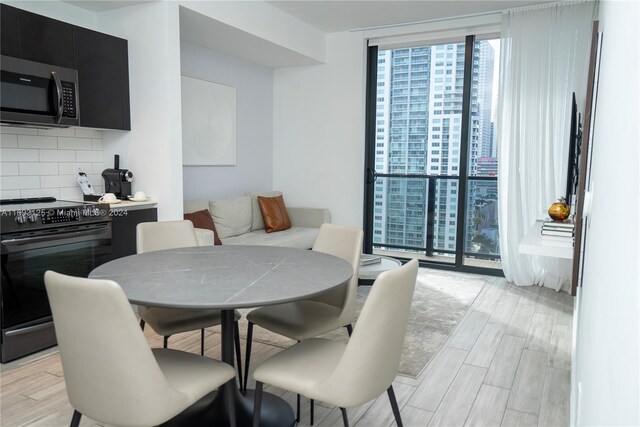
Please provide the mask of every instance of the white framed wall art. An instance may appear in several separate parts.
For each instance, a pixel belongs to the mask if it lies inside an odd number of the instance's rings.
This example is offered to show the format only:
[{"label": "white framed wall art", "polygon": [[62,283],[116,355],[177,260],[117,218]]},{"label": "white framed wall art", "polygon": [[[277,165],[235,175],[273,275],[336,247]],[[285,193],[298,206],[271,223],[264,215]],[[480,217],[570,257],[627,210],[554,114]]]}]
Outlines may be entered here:
[{"label": "white framed wall art", "polygon": [[232,166],[236,165],[236,88],[229,86],[186,76],[181,76],[182,108],[182,138],[183,166]]}]

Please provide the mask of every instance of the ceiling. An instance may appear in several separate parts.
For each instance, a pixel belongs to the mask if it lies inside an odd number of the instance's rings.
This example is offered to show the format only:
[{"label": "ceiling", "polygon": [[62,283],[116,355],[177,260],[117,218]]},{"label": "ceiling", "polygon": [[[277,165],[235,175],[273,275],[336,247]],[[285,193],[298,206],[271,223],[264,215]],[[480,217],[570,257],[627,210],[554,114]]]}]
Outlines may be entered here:
[{"label": "ceiling", "polygon": [[323,1],[309,0],[272,0],[267,2],[278,9],[327,33],[342,31],[432,20],[493,12],[535,4],[555,2],[555,0],[398,0],[389,1],[363,0],[327,0]]},{"label": "ceiling", "polygon": [[[294,17],[326,33],[433,20],[494,12],[535,4],[555,2],[559,0],[368,0],[265,0],[269,4]],[[100,12],[158,0],[63,0],[78,7],[95,12]],[[238,0],[212,0],[216,1],[240,1]]]},{"label": "ceiling", "polygon": [[157,0],[142,0],[138,1],[128,0],[64,0],[65,2],[84,9],[90,11],[99,13],[104,11],[145,3],[151,1],[159,1]]}]

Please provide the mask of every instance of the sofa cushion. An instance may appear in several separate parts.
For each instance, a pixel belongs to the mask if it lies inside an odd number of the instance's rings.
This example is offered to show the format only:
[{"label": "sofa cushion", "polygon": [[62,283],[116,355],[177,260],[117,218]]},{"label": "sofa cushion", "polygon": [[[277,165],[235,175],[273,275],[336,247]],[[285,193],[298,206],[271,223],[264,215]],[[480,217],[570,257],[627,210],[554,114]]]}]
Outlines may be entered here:
[{"label": "sofa cushion", "polygon": [[195,228],[203,229],[207,229],[213,231],[214,235],[214,245],[220,245],[222,244],[220,240],[210,213],[208,209],[204,209],[199,211],[191,213],[185,213],[183,216],[185,220],[190,220],[193,224]]},{"label": "sofa cushion", "polygon": [[197,199],[193,200],[183,201],[183,209],[184,213],[191,213],[206,209],[209,210],[209,200],[205,199]]},{"label": "sofa cushion", "polygon": [[251,197],[252,201],[252,224],[251,231],[263,229],[265,227],[261,211],[258,200],[258,196],[267,197],[273,197],[278,196],[284,194],[279,191],[273,191],[271,192],[264,192],[260,193],[250,192],[245,192],[245,196]]},{"label": "sofa cushion", "polygon": [[240,235],[250,231],[252,222],[252,218],[251,197],[240,197],[240,198],[224,200],[213,200],[209,202],[209,209],[217,230],[220,239]]},{"label": "sofa cushion", "polygon": [[310,249],[313,245],[317,236],[319,229],[315,228],[293,227],[289,229],[273,233],[267,233],[264,229],[260,230],[256,230],[242,235],[222,239],[223,245],[260,245],[273,246],[290,247],[304,249]]},{"label": "sofa cushion", "polygon": [[258,196],[258,200],[262,214],[265,226],[265,232],[270,233],[285,230],[291,228],[291,224],[284,201],[283,196],[281,195],[276,197],[266,197]]}]

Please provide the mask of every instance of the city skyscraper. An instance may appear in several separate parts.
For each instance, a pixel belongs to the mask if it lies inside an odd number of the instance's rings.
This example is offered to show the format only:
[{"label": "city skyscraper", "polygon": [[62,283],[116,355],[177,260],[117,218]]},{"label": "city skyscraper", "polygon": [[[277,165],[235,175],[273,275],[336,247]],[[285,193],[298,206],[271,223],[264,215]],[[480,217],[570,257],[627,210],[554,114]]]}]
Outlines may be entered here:
[{"label": "city skyscraper", "polygon": [[[377,81],[375,171],[384,174],[410,174],[439,176],[431,185],[423,178],[383,177],[375,181],[373,243],[405,247],[425,248],[427,244],[428,210],[433,210],[433,241],[429,243],[436,251],[454,252],[456,245],[457,211],[458,196],[458,180],[445,178],[449,176],[456,177],[460,174],[460,159],[465,47],[464,42],[438,45],[379,51]],[[469,153],[469,175],[484,174],[496,166],[493,138],[492,114],[494,50],[487,41],[475,42],[473,59]],[[469,188],[472,200],[477,192],[485,196],[491,192],[486,185],[495,187],[495,183],[470,182]],[[478,218],[468,214],[466,227],[479,229]],[[429,206],[429,187],[435,193]],[[487,214],[477,214],[485,219]]]}]

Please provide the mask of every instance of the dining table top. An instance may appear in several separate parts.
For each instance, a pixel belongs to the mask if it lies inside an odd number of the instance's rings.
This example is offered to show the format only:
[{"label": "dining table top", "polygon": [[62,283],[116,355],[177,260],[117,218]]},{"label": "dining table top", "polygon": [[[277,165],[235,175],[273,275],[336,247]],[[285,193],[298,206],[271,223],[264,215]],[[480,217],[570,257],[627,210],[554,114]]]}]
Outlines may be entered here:
[{"label": "dining table top", "polygon": [[348,281],[353,274],[353,267],[343,259],[317,251],[273,246],[217,245],[163,250],[133,255],[108,262],[94,269],[88,277],[95,279],[111,279],[120,285],[131,303],[157,307],[230,309],[255,307],[282,303],[309,298],[341,285]]}]

